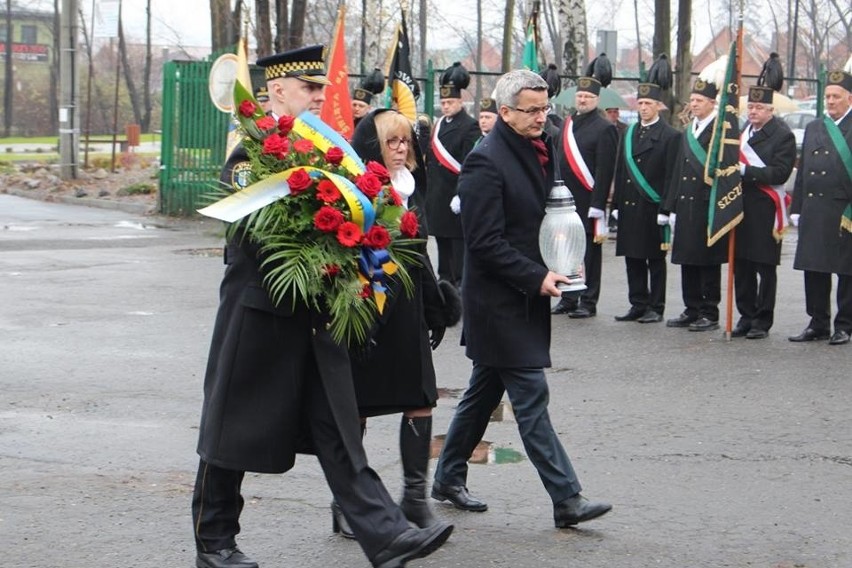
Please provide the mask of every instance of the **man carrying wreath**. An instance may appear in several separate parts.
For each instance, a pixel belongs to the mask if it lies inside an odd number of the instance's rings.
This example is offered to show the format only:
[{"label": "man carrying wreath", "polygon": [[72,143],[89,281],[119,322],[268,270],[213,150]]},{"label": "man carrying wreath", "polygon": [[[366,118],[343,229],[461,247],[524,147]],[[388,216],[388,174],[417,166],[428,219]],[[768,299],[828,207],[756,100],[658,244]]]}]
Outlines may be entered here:
[{"label": "man carrying wreath", "polygon": [[[243,499],[239,491],[245,472],[282,473],[292,468],[296,453],[316,453],[332,492],[367,557],[375,567],[390,568],[404,566],[408,560],[425,556],[442,546],[452,531],[452,526],[442,521],[427,528],[411,528],[377,475],[369,466],[360,440],[359,420],[346,345],[332,338],[330,315],[294,295],[276,304],[264,284],[265,269],[259,245],[237,230],[225,245],[225,272],[220,289],[220,300],[204,383],[204,397],[198,447],[200,462],[192,502],[198,568],[255,568],[259,565],[241,552],[236,544]],[[318,115],[325,98],[326,77],[321,44],[262,58],[256,63],[265,69],[272,118],[297,116],[306,110]],[[233,191],[243,190],[252,178],[253,163],[241,144],[227,160],[220,178]],[[282,144],[281,153],[300,151]],[[292,194],[298,184],[290,178]]]}]

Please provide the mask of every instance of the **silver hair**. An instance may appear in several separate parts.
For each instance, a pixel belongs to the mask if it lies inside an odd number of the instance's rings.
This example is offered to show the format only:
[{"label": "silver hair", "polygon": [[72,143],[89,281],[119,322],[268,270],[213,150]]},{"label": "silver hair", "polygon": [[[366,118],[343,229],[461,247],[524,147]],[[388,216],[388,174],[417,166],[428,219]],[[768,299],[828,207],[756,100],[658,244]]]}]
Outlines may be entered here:
[{"label": "silver hair", "polygon": [[519,94],[524,90],[547,91],[548,86],[545,80],[538,74],[525,69],[511,71],[505,74],[499,79],[495,88],[493,97],[495,100],[497,107],[506,106],[513,108],[517,105]]}]

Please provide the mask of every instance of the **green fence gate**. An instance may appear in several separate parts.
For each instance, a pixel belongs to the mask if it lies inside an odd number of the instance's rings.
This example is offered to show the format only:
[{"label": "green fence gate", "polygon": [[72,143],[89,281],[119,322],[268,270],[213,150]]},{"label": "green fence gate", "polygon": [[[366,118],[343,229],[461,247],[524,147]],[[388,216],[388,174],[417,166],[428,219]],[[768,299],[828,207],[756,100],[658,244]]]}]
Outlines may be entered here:
[{"label": "green fence gate", "polygon": [[226,143],[230,114],[219,111],[211,102],[208,86],[208,77],[213,61],[170,61],[164,65],[161,164],[159,182],[160,196],[159,209],[161,213],[169,215],[192,215],[196,209],[207,204],[205,197],[213,192],[218,184],[219,174],[225,159]]}]

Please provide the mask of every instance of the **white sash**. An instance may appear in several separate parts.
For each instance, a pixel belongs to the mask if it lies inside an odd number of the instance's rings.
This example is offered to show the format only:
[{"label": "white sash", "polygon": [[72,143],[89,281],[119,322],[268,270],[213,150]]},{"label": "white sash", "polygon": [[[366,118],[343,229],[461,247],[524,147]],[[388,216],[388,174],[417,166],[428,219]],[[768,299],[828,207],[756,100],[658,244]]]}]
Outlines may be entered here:
[{"label": "white sash", "polygon": [[[789,206],[790,198],[787,194],[783,185],[777,185],[771,186],[767,184],[757,183],[757,187],[771,198],[775,204],[776,208],[775,220],[773,227],[773,235],[779,243],[788,224],[787,206]],[[766,167],[765,163],[750,145],[748,141],[751,136],[753,129],[753,125],[748,125],[741,135],[740,140],[740,161],[747,165],[762,168]]]},{"label": "white sash", "polygon": [[566,159],[572,171],[587,191],[592,191],[595,183],[595,180],[580,152],[573,131],[573,118],[569,116],[564,129],[563,146]]},{"label": "white sash", "polygon": [[454,174],[458,175],[461,169],[461,165],[442,144],[438,137],[440,129],[445,117],[441,117],[436,124],[432,135],[431,146],[434,154],[440,164]]}]

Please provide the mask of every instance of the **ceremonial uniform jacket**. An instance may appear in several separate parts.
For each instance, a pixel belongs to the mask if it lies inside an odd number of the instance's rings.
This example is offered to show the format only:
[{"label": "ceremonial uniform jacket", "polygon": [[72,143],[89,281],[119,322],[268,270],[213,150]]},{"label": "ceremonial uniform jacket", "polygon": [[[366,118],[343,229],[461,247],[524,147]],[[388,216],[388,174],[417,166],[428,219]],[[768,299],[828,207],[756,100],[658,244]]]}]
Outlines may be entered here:
[{"label": "ceremonial uniform jacket", "polygon": [[747,165],[742,180],[744,220],[736,227],[736,258],[749,260],[758,263],[780,265],[781,243],[773,237],[776,215],[776,206],[772,198],[759,188],[757,184],[774,185],[783,185],[789,178],[796,159],[795,136],[784,121],[774,117],[748,139],[748,143],[765,164],[765,169]]},{"label": "ceremonial uniform jacket", "polygon": [[[220,288],[220,303],[214,327],[204,384],[204,396],[197,453],[207,462],[227,469],[279,474],[293,467],[296,453],[310,451],[311,443],[306,421],[309,405],[304,394],[307,381],[321,381],[336,423],[357,423],[358,417],[347,349],[334,341],[330,335],[328,315],[311,310],[304,303],[285,301],[275,306],[263,284],[258,247],[238,234],[225,247],[225,272]],[[238,146],[225,165],[221,178],[227,186],[239,189],[250,166],[243,148]],[[356,468],[366,467],[358,433],[341,428],[340,435]]]},{"label": "ceremonial uniform jacket", "polygon": [[[587,235],[591,235],[593,231],[593,220],[588,218],[589,207],[605,210],[614,175],[618,145],[618,132],[615,126],[600,114],[596,109],[587,113],[573,115],[572,120],[563,122],[557,145],[559,173],[572,194],[575,201],[577,212],[583,221]],[[565,155],[565,132],[572,121],[574,125],[574,134],[579,151],[594,179],[594,184],[591,191],[587,190],[572,170]]]},{"label": "ceremonial uniform jacket", "polygon": [[[723,236],[711,247],[707,247],[708,214],[710,203],[710,186],[704,183],[704,163],[698,160],[689,147],[687,133],[683,133],[675,161],[675,168],[666,192],[663,210],[677,214],[673,234],[671,262],[675,264],[700,265],[717,265],[727,263],[728,235]],[[708,149],[716,119],[713,119],[704,129],[698,137],[701,148]]]},{"label": "ceremonial uniform jacket", "polygon": [[[450,203],[457,192],[458,175],[445,168],[438,160],[430,144],[427,163],[428,189],[426,200],[426,212],[430,233],[435,237],[462,238],[461,220],[450,208]],[[481,135],[477,120],[471,117],[463,109],[448,121],[445,117],[441,122],[438,138],[441,143],[459,164],[463,164],[466,157],[473,148]],[[437,123],[431,128],[436,129]]]},{"label": "ceremonial uniform jacket", "polygon": [[[549,367],[551,331],[550,298],[540,295],[541,285],[548,272],[540,254],[539,229],[544,216],[546,199],[553,182],[553,159],[543,170],[531,141],[517,134],[499,116],[493,129],[467,158],[459,180],[459,190],[466,251],[462,285],[463,313],[463,339],[468,357],[477,363],[497,367]],[[553,153],[549,138],[544,134],[542,138]]]},{"label": "ceremonial uniform jacket", "polygon": [[[798,242],[794,263],[794,269],[818,272],[852,275],[852,233],[839,227],[844,209],[852,202],[852,183],[820,117],[806,126],[800,165],[797,175],[791,212],[800,214],[798,233]],[[848,112],[839,125],[847,145],[852,146],[852,112]]]},{"label": "ceremonial uniform jacket", "polygon": [[[637,183],[630,173],[625,153],[627,130],[621,138],[618,163],[616,171],[612,208],[618,210],[618,227],[616,245],[616,255],[645,259],[665,258],[666,252],[661,249],[662,229],[656,222],[662,203],[656,203]],[[673,172],[673,157],[677,151],[681,133],[659,118],[640,139],[641,124],[636,124],[632,133],[632,158],[638,169],[651,187],[662,199]]]}]

